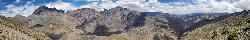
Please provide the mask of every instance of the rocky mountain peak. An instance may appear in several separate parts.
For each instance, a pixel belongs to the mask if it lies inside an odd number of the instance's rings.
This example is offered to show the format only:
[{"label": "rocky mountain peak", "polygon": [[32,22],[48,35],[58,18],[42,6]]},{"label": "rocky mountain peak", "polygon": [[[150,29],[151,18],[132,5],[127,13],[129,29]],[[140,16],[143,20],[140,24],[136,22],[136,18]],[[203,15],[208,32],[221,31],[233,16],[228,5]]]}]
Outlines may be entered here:
[{"label": "rocky mountain peak", "polygon": [[41,6],[32,13],[34,14],[39,14],[43,12],[55,12],[64,13],[64,11],[62,10],[58,10],[55,8],[49,8],[45,6]]},{"label": "rocky mountain peak", "polygon": [[[81,13],[90,14],[94,14],[99,12],[94,9],[90,8],[80,8],[82,9],[72,10],[76,13]],[[70,13],[70,12],[69,11],[69,13]]]}]

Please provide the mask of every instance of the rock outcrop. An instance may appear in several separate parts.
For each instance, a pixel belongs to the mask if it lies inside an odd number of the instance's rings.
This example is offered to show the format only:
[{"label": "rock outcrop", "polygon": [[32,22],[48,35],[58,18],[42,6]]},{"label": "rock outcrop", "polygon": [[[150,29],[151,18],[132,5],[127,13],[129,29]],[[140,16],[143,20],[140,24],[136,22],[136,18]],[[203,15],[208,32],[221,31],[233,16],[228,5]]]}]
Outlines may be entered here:
[{"label": "rock outcrop", "polygon": [[45,12],[49,13],[47,12],[52,13],[53,12],[64,13],[64,11],[62,10],[58,10],[55,8],[49,8],[45,6],[41,6],[32,13],[34,14],[42,14],[40,13]]}]

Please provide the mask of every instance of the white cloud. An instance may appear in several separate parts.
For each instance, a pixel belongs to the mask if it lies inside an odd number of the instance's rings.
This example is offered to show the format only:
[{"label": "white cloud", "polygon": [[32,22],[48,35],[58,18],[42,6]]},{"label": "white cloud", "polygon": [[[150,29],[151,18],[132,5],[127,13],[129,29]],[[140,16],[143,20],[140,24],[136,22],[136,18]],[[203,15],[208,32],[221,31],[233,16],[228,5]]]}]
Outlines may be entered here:
[{"label": "white cloud", "polygon": [[20,3],[22,1],[20,0],[16,0],[15,3]]},{"label": "white cloud", "polygon": [[71,0],[74,2],[84,1],[86,0]]},{"label": "white cloud", "polygon": [[4,6],[9,9],[12,8],[17,7],[13,4],[8,5]]},{"label": "white cloud", "polygon": [[[230,12],[228,13],[236,12],[244,10],[250,10],[250,5],[247,4],[250,4],[250,0],[191,0],[193,1],[192,4],[190,4],[182,0],[178,0],[174,2],[168,3],[161,3],[157,1],[159,0],[149,0],[148,2],[144,2],[147,0],[119,0],[114,3],[112,0],[73,0],[76,1],[87,1],[88,4],[80,6],[81,7],[76,7],[71,3],[63,2],[59,0],[59,1],[52,3],[46,4],[46,6],[50,8],[54,8],[54,7],[61,10],[74,10],[80,8],[93,8],[99,11],[106,9],[115,8],[113,7],[120,6],[126,8],[143,12],[158,12],[171,13],[175,14],[180,13],[178,14],[199,13],[221,13]],[[23,6],[16,6],[13,4],[5,6],[7,9],[8,10],[4,10],[0,11],[1,15],[6,15],[11,16],[16,15],[18,14],[27,16],[28,15],[32,13],[38,6],[35,6],[30,3],[32,2],[26,2],[28,3]],[[16,0],[19,1],[21,0]]]},{"label": "white cloud", "polygon": [[58,2],[52,3],[47,4],[46,6],[50,8],[56,8],[62,10],[75,10],[77,8],[73,6],[72,3],[68,3],[59,1]]},{"label": "white cloud", "polygon": [[[22,6],[16,6],[13,4],[8,5],[4,6],[8,9],[4,10],[1,10],[0,13],[3,13],[1,14],[0,15],[4,15],[10,17],[14,17],[16,15],[20,15],[27,16],[33,13],[33,11],[34,11],[40,6],[36,6],[30,3],[33,3],[31,2],[26,2],[26,4]],[[54,7],[60,10],[74,10],[78,8],[79,7],[75,7],[71,4],[73,3],[68,3],[60,1],[56,1],[58,2],[51,3],[44,5],[50,8],[54,8]]]},{"label": "white cloud", "polygon": [[241,11],[246,9],[250,9],[250,6],[247,4],[250,4],[250,1],[248,0],[192,0],[194,4],[188,4],[185,2],[181,0],[182,1],[178,1],[170,3],[161,3],[156,0],[149,0],[148,2],[144,2],[147,0],[119,0],[115,3],[110,2],[113,0],[102,0],[100,4],[96,3],[91,3],[87,5],[84,5],[80,8],[93,8],[98,10],[109,9],[114,7],[115,6],[120,6],[131,9],[139,11],[144,11],[157,12],[174,13],[174,14],[179,13],[187,13],[185,14],[190,13],[224,13],[228,12],[229,13]]},{"label": "white cloud", "polygon": [[[33,13],[33,11],[34,11],[40,6],[36,6],[30,3],[33,3],[31,2],[26,2],[26,4],[22,6],[16,6],[13,4],[8,5],[4,6],[8,9],[4,10],[1,10],[0,13],[3,13],[1,14],[0,15],[4,15],[8,17],[14,17],[16,15],[20,15],[27,16]],[[74,10],[78,7],[75,7],[71,4],[73,3],[69,3],[58,1],[58,2],[46,4],[46,6],[50,8],[54,8],[54,7],[61,10]]]},{"label": "white cloud", "polygon": [[32,4],[26,4],[23,6],[16,6],[13,4],[11,4],[4,7],[8,8],[5,10],[1,10],[0,13],[3,13],[1,14],[0,15],[4,15],[8,17],[14,17],[16,15],[20,15],[27,16],[31,14],[32,14],[33,11],[39,7],[40,6],[35,6]]},{"label": "white cloud", "polygon": [[[2,10],[2,11],[0,11],[0,13],[3,13],[1,15],[5,15],[5,16],[15,16],[16,15],[16,13],[11,13],[12,11],[15,11],[14,8],[16,8],[16,6],[14,4],[6,5],[5,7],[7,8],[6,10]],[[13,9],[13,10],[12,10]]]},{"label": "white cloud", "polygon": [[250,6],[249,3],[250,5],[250,0],[239,0],[239,1],[234,3],[234,6],[239,8],[244,9],[250,10]]},{"label": "white cloud", "polygon": [[95,2],[100,0],[86,0],[87,2],[91,2],[95,1]]},{"label": "white cloud", "polygon": [[100,1],[103,2],[99,4],[99,2],[95,1],[97,2],[88,1],[92,3],[88,3],[87,5],[80,6],[80,8],[92,8],[98,10],[96,11],[101,11],[105,9],[110,9],[118,6],[117,5],[117,4],[112,2],[112,0],[104,0]]}]

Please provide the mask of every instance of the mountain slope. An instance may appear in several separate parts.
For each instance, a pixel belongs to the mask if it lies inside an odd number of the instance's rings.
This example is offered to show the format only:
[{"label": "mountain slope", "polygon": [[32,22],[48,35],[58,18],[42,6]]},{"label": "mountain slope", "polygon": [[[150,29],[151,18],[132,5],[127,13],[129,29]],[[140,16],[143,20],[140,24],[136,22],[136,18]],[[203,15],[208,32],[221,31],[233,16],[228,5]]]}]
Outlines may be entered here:
[{"label": "mountain slope", "polygon": [[241,11],[243,12],[238,12],[227,15],[213,19],[214,20],[210,20],[206,21],[209,23],[200,25],[199,24],[198,28],[192,30],[185,33],[184,35],[184,39],[191,40],[203,39],[207,39],[212,40],[212,39],[219,40],[249,40],[250,38],[249,39],[250,35],[249,36],[250,32],[250,23],[249,25],[250,21],[249,22],[250,18],[250,11]]},{"label": "mountain slope", "polygon": [[27,26],[25,29],[25,26],[19,24],[22,24],[20,23],[14,22],[7,18],[8,17],[0,16],[0,39],[3,40],[48,40],[48,39],[46,35],[40,32],[36,32],[31,29],[27,28]]}]

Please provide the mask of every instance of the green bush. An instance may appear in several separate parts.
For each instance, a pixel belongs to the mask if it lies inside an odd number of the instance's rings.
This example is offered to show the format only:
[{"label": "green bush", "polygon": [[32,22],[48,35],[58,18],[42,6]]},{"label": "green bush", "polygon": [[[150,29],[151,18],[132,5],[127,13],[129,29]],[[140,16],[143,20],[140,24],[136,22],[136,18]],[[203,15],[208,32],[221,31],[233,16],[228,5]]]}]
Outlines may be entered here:
[{"label": "green bush", "polygon": [[213,38],[214,38],[218,35],[217,32],[213,31],[212,35],[214,35],[210,37]]},{"label": "green bush", "polygon": [[234,40],[234,37],[237,37],[237,33],[235,32],[230,32],[228,38],[226,39],[230,40]]}]

